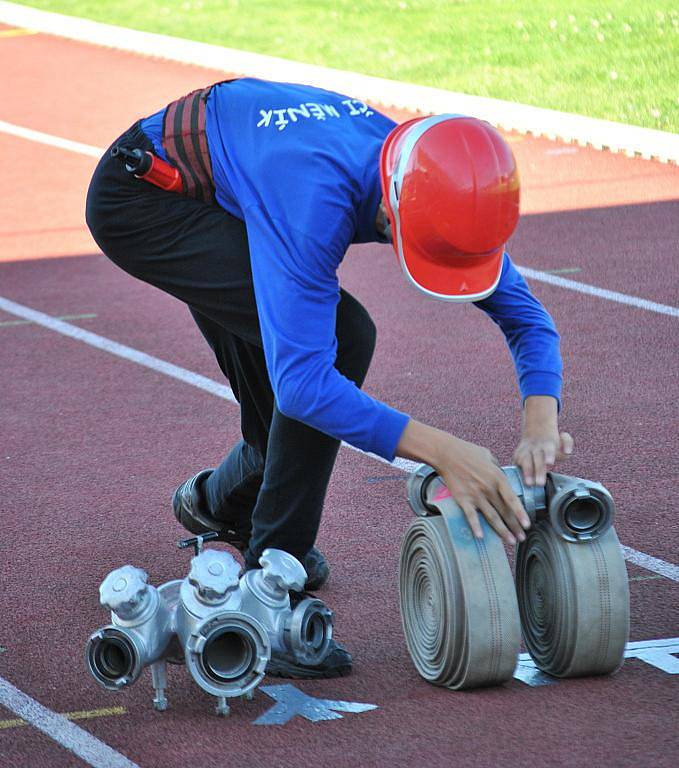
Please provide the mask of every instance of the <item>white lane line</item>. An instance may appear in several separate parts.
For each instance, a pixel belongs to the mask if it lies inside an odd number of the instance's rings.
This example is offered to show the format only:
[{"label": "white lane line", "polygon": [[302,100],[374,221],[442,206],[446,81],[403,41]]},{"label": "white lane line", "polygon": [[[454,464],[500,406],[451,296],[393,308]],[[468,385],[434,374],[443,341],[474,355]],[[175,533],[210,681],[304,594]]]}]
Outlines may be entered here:
[{"label": "white lane line", "polygon": [[131,29],[36,9],[10,2],[0,2],[0,21],[16,26],[25,27],[68,38],[223,71],[279,81],[303,82],[382,104],[427,114],[452,113],[475,115],[505,129],[590,145],[596,148],[656,158],[665,162],[679,162],[679,135],[662,131],[517,103],[381,78],[168,36]]},{"label": "white lane line", "polygon": [[163,374],[167,376],[203,390],[234,403],[237,401],[230,387],[216,382],[206,377],[162,360],[69,323],[4,298],[0,296],[0,309],[6,312],[30,321],[66,336]]},{"label": "white lane line", "polygon": [[621,549],[626,560],[631,563],[658,574],[679,583],[679,566],[675,565],[625,546],[621,544]]},{"label": "white lane line", "polygon": [[1,120],[0,121],[0,131],[14,136],[81,154],[97,158],[101,157],[104,150],[94,146],[74,141],[24,127]]},{"label": "white lane line", "polygon": [[[65,320],[71,320],[92,319],[97,317],[97,314],[92,313],[83,314],[65,315],[54,319]],[[23,319],[19,320],[5,321],[0,321],[0,328],[14,327],[24,325],[30,325],[31,321]]]},{"label": "white lane line", "polygon": [[[205,391],[237,405],[237,399],[229,386],[218,382],[153,356],[86,330],[65,321],[22,305],[0,296],[0,310],[19,317],[26,321],[42,326],[66,336],[145,367]],[[412,471],[418,464],[404,459],[396,459],[393,465],[404,471]],[[374,454],[366,454],[375,459],[388,464],[391,463]],[[363,452],[344,442],[344,446],[356,451]]]},{"label": "white lane line", "polygon": [[[658,303],[638,297],[601,288],[565,278],[546,272],[524,267],[518,267],[519,271],[528,278],[596,297],[650,311],[675,317],[679,317],[679,309],[671,306]],[[0,120],[0,130],[22,138],[98,158],[103,154],[104,150],[93,146],[71,141],[60,137],[32,130]]]},{"label": "white lane line", "polygon": [[531,279],[611,301],[649,311],[674,317],[679,317],[679,308],[658,303],[635,296],[613,291],[555,275],[525,267],[517,267],[522,275]]},{"label": "white lane line", "polygon": [[2,677],[0,677],[0,704],[15,713],[18,717],[27,722],[79,757],[93,768],[139,768],[139,766],[63,716],[52,711],[21,691]]},{"label": "white lane line", "polygon": [[[233,403],[237,401],[230,387],[216,382],[208,378],[88,331],[0,296],[0,310],[30,320],[34,323],[122,358],[138,364],[203,390]],[[679,582],[679,567],[628,547],[623,547],[626,559],[649,570],[664,576],[669,579]],[[419,465],[415,462],[398,458],[392,463],[374,454],[368,453],[366,455],[383,463],[391,465],[405,472],[410,472]],[[342,445],[360,453],[364,452],[346,443]]]},{"label": "white lane line", "polygon": [[576,274],[582,271],[582,267],[571,267],[569,268],[562,268],[543,270],[547,274],[561,275],[566,274]]}]

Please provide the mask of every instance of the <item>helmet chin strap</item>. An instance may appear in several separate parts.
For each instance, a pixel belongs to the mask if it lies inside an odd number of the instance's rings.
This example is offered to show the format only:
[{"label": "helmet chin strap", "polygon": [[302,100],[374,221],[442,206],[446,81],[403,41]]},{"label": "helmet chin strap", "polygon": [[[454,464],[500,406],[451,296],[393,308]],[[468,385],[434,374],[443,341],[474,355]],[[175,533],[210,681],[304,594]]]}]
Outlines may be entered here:
[{"label": "helmet chin strap", "polygon": [[385,208],[384,199],[382,198],[379,205],[376,220],[376,228],[378,233],[389,243],[393,243],[393,235],[390,221]]}]

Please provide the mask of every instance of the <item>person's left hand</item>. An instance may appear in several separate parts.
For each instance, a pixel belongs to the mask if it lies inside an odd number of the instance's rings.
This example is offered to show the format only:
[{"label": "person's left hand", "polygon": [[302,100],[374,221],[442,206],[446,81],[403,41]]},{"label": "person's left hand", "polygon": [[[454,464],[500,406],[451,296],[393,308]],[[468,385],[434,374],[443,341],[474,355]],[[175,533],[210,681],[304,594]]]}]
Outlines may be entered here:
[{"label": "person's left hand", "polygon": [[573,453],[574,441],[570,434],[558,431],[556,401],[550,397],[528,397],[525,404],[522,434],[520,442],[513,455],[513,461],[522,471],[526,484],[544,486],[546,482],[546,473],[553,468],[557,461],[568,458]]}]

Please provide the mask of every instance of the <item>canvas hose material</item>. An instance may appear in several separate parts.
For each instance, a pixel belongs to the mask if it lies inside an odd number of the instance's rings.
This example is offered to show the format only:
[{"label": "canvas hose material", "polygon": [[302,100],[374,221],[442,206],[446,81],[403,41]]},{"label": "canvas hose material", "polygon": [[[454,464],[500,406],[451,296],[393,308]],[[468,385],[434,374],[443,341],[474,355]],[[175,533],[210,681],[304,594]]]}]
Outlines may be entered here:
[{"label": "canvas hose material", "polygon": [[[422,677],[432,683],[454,689],[462,689],[499,684],[511,678],[516,666],[520,645],[520,626],[518,606],[509,563],[501,540],[484,521],[484,540],[475,540],[463,513],[450,497],[434,502],[440,514],[415,520],[406,533],[401,550],[400,569],[400,599],[402,620],[407,644],[414,663]],[[437,477],[426,495],[432,499],[444,487]]]},{"label": "canvas hose material", "polygon": [[568,541],[551,526],[547,509],[534,523],[516,553],[516,587],[501,538],[481,518],[484,539],[475,539],[464,515],[434,470],[424,465],[408,478],[408,501],[418,517],[409,527],[402,543],[399,574],[401,615],[408,650],[420,675],[429,682],[456,690],[501,684],[511,679],[517,664],[522,630],[526,646],[539,669],[558,678],[612,673],[622,665],[629,627],[629,591],[625,564],[614,528],[608,528],[602,536],[586,541]]},{"label": "canvas hose material", "polygon": [[588,542],[570,542],[558,535],[546,520],[539,520],[529,532],[526,541],[518,546],[516,562],[516,586],[524,638],[528,650],[539,669],[557,677],[572,677],[613,673],[622,665],[629,628],[629,591],[626,567],[615,530],[611,527],[603,536]]}]

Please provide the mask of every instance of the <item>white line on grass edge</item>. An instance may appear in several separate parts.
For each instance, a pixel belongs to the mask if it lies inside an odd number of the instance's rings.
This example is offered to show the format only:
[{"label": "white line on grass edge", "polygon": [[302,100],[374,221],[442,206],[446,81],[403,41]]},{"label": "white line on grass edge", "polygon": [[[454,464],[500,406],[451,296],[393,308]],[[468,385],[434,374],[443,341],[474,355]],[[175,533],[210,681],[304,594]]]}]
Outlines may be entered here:
[{"label": "white line on grass edge", "polygon": [[94,768],[139,768],[139,766],[85,730],[76,725],[65,717],[50,710],[17,688],[0,676],[0,705],[12,711],[18,716],[73,753]]},{"label": "white line on grass edge", "polygon": [[[237,402],[232,390],[226,385],[218,383],[208,378],[76,326],[0,296],[0,310],[20,317],[71,338],[176,379],[233,403]],[[628,547],[622,547],[625,558],[631,562],[679,583],[679,566],[664,561]],[[366,454],[372,458],[406,472],[412,471],[418,464],[404,459],[396,459],[393,463],[373,454]],[[344,446],[363,454],[363,452],[344,442]]]},{"label": "white line on grass edge", "polygon": [[675,163],[679,162],[679,135],[672,133],[526,105],[375,77],[163,35],[145,32],[40,10],[0,0],[0,22],[90,43],[224,71],[280,81],[301,82],[345,93],[384,105],[431,114],[451,112],[473,115],[504,129],[592,146],[597,148]]}]

